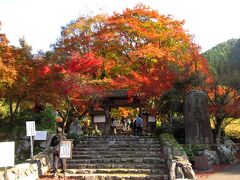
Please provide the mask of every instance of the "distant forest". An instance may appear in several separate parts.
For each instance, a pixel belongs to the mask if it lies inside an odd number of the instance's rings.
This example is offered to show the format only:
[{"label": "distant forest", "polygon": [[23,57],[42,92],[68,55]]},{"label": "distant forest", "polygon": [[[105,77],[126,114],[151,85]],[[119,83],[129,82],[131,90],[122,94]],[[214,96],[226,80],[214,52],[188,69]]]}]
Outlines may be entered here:
[{"label": "distant forest", "polygon": [[218,82],[222,82],[220,83],[224,85],[224,84],[233,86],[238,89],[239,89],[240,85],[240,39],[231,39],[227,41],[222,43],[221,43],[209,50],[204,53],[203,54],[203,55],[207,60],[209,63],[211,71],[212,71],[215,78],[218,78]]}]

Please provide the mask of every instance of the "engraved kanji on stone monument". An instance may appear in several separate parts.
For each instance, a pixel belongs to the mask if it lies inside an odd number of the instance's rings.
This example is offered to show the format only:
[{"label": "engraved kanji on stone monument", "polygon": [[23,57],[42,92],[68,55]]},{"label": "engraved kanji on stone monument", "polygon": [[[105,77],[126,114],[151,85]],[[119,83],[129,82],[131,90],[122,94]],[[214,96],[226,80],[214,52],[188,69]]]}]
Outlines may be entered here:
[{"label": "engraved kanji on stone monument", "polygon": [[188,144],[206,144],[213,143],[213,139],[212,130],[210,124],[209,114],[208,109],[208,99],[207,94],[203,92],[198,90],[194,90],[187,94],[187,95],[185,99],[184,108],[184,113],[185,133],[185,142]]}]

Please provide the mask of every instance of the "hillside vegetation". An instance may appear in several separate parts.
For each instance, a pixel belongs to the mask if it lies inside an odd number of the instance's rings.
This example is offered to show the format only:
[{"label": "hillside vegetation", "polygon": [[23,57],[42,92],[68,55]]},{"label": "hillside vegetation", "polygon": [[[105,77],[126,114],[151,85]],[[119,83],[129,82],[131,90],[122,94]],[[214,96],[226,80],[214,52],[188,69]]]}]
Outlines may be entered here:
[{"label": "hillside vegetation", "polygon": [[[240,39],[231,39],[227,41],[222,43],[221,43],[209,50],[204,53],[203,54],[203,55],[207,60],[215,81],[216,82],[222,86],[229,86],[235,89],[239,92],[240,90]],[[236,140],[240,141],[240,119],[226,118],[222,124],[226,134],[235,140]],[[225,99],[220,97],[219,101],[224,101]],[[233,119],[230,122],[229,119]],[[236,108],[238,107],[233,107]]]}]

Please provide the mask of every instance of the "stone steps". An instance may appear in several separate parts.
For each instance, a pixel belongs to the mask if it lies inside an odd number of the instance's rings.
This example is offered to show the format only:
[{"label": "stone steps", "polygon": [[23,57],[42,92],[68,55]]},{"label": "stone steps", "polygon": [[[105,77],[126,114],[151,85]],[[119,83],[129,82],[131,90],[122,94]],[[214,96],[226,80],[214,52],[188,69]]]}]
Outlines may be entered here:
[{"label": "stone steps", "polygon": [[[136,142],[132,141],[115,141],[103,142],[99,141],[98,143],[98,141],[92,142],[86,141],[82,141],[80,145],[79,143],[78,146],[91,145],[94,143],[96,145],[129,145],[131,146],[136,144]],[[138,145],[159,145],[159,141],[144,141],[146,142],[142,141],[144,142],[138,142]]]},{"label": "stone steps", "polygon": [[66,177],[72,180],[74,179],[81,180],[167,180],[168,178],[168,176],[164,175],[158,175],[140,174],[105,174],[66,174]]},{"label": "stone steps", "polygon": [[92,156],[97,155],[124,155],[122,156],[129,155],[133,155],[133,154],[137,156],[146,156],[150,155],[149,156],[153,155],[155,156],[162,157],[163,155],[162,151],[160,150],[162,149],[157,149],[157,151],[147,151],[149,152],[143,151],[137,151],[136,153],[136,150],[126,150],[126,149],[123,151],[119,150],[109,151],[94,151],[96,150],[88,151],[75,151],[74,149],[73,154],[74,157],[80,156],[84,156],[89,155],[89,156],[94,155]]},{"label": "stone steps", "polygon": [[84,169],[89,168],[93,169],[93,168],[97,169],[101,168],[100,169],[108,168],[109,169],[114,168],[118,168],[135,169],[144,169],[142,168],[149,169],[165,169],[165,164],[158,164],[140,163],[116,163],[97,163],[93,164],[85,163],[87,164],[81,163],[80,164],[74,163],[75,164],[70,163],[72,164],[67,164],[67,168],[70,169]]},{"label": "stone steps", "polygon": [[155,152],[161,152],[162,150],[162,148],[160,147],[137,147],[139,148],[135,147],[127,147],[129,148],[124,147],[120,147],[116,148],[112,147],[105,148],[107,147],[95,147],[97,148],[91,147],[86,147],[82,148],[74,148],[74,152],[75,150],[80,151],[97,151],[95,152],[102,151],[127,151],[144,152],[154,151]]},{"label": "stone steps", "polygon": [[104,158],[88,159],[72,159],[68,160],[68,163],[92,163],[90,164],[95,163],[117,163],[124,162],[129,163],[133,162],[138,163],[162,163],[166,160],[161,159],[163,158],[159,158],[155,157],[157,158],[148,157],[142,158],[137,157],[135,158]]},{"label": "stone steps", "polygon": [[153,136],[139,136],[113,135],[115,136],[102,137],[104,136],[96,137],[82,137],[80,142],[73,147],[72,159],[67,159],[67,171],[66,176],[71,179],[97,180],[99,179],[110,180],[145,179],[155,180],[168,179],[166,171],[166,164],[164,156],[158,138]]},{"label": "stone steps", "polygon": [[91,169],[87,168],[89,169],[69,169],[66,171],[70,174],[108,174],[106,173],[111,174],[159,174],[164,172],[163,170],[159,169],[129,169],[123,168],[105,169],[99,169],[101,168],[95,169]]},{"label": "stone steps", "polygon": [[[76,145],[76,147],[83,148],[147,148],[150,146],[147,144],[111,144],[113,145],[105,144],[82,144],[80,145]],[[160,144],[152,144],[151,147],[154,148],[160,148]]]},{"label": "stone steps", "polygon": [[119,135],[112,135],[108,136],[98,136],[82,137],[79,139],[82,141],[92,141],[90,140],[97,141],[109,141],[113,140],[122,141],[131,141],[135,140],[140,141],[158,141],[158,139],[156,139],[156,136],[131,136],[121,135],[123,136]]},{"label": "stone steps", "polygon": [[90,139],[84,139],[86,140],[81,139],[79,143],[84,144],[89,144],[95,142],[93,143],[100,144],[112,144],[110,143],[117,144],[124,144],[122,143],[131,144],[135,144],[137,142],[139,144],[158,144],[159,142],[159,141],[155,139],[156,140],[152,139],[136,139],[135,138],[128,140],[123,139],[117,140],[119,139],[96,139],[98,140]]},{"label": "stone steps", "polygon": [[159,157],[164,158],[162,154],[158,153],[150,153],[152,154],[147,153],[143,153],[139,154],[139,153],[136,154],[132,152],[130,153],[126,153],[122,154],[124,153],[106,154],[75,154],[73,155],[73,159],[94,159],[99,158],[104,159],[108,158],[106,159],[113,158],[134,158],[138,157],[149,158],[153,157],[151,158]]}]

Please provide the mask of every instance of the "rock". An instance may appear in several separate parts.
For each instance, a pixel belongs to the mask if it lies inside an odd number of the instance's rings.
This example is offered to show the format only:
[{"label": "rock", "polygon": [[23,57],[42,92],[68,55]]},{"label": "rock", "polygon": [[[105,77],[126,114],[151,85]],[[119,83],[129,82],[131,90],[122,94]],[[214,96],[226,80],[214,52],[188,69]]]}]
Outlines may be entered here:
[{"label": "rock", "polygon": [[22,152],[22,150],[25,150],[30,149],[31,144],[30,143],[29,139],[27,140],[21,140],[20,139],[19,144],[16,148],[16,153],[18,154]]},{"label": "rock", "polygon": [[207,157],[209,161],[212,165],[217,165],[221,162],[220,161],[219,157],[216,151],[205,150],[197,153],[200,155],[202,155]]},{"label": "rock", "polygon": [[42,165],[44,166],[47,165],[48,162],[46,157],[42,157],[40,160]]},{"label": "rock", "polygon": [[48,172],[49,171],[49,167],[47,166],[45,166],[41,168],[41,173],[39,174],[44,174]]},{"label": "rock", "polygon": [[184,172],[185,178],[190,179],[197,179],[193,170],[190,164],[185,164],[183,168],[182,168]]},{"label": "rock", "polygon": [[176,166],[176,162],[172,162],[170,165],[169,170],[170,180],[175,180],[176,178],[176,171],[175,173]]},{"label": "rock", "polygon": [[22,160],[26,159],[24,155],[22,155],[18,156],[19,161],[20,160]]},{"label": "rock", "polygon": [[232,164],[236,162],[236,158],[234,152],[230,150],[232,149],[227,148],[227,146],[223,144],[219,145],[217,145],[217,148],[220,159],[222,163],[227,163]]},{"label": "rock", "polygon": [[13,173],[8,171],[7,173],[7,177],[9,180],[16,179],[17,179],[16,176],[17,175]]},{"label": "rock", "polygon": [[212,164],[209,160],[207,156],[203,155],[199,155],[201,156],[195,156],[194,159],[194,166],[196,170],[201,171],[210,171],[212,168]]},{"label": "rock", "polygon": [[0,170],[0,179],[4,179],[4,170],[2,170],[4,169]]},{"label": "rock", "polygon": [[44,141],[40,141],[42,142],[39,142],[39,146],[42,148],[46,148],[47,147],[46,144],[48,142]]},{"label": "rock", "polygon": [[176,178],[179,179],[184,179],[184,175],[183,171],[181,167],[177,166],[176,169]]},{"label": "rock", "polygon": [[34,163],[33,165],[32,163],[30,169],[33,171],[37,171],[38,170],[38,166],[37,163]]},{"label": "rock", "polygon": [[[177,174],[180,175],[179,173],[183,172],[183,177],[189,179],[196,179],[196,178],[195,174],[192,168],[192,166],[188,159],[189,158],[187,158],[183,156],[173,156],[172,158],[172,162],[170,166],[170,175],[170,179],[173,178],[173,179],[176,178]],[[179,167],[182,169],[180,170],[178,172],[177,167]],[[171,172],[172,171],[174,171],[175,175],[173,177],[173,172]],[[173,169],[174,167],[175,165],[175,169]]]},{"label": "rock", "polygon": [[30,163],[25,163],[21,164],[15,165],[15,168],[20,169],[28,169],[30,167]]},{"label": "rock", "polygon": [[235,153],[237,153],[239,149],[239,146],[236,146],[234,142],[232,140],[228,139],[229,140],[224,140],[224,143],[228,149],[229,149]]},{"label": "rock", "polygon": [[173,148],[172,149],[172,154],[177,157],[178,156],[182,156],[186,158],[187,158],[187,157],[186,153],[181,149],[183,148],[177,147],[179,148],[175,147]]},{"label": "rock", "polygon": [[22,150],[22,146],[20,145],[16,147],[16,154],[20,154]]},{"label": "rock", "polygon": [[[166,157],[169,170],[169,176],[170,180],[175,180],[176,178],[176,176],[182,176],[181,174],[183,171],[183,177],[189,179],[196,179],[195,173],[194,172],[192,168],[192,164],[189,161],[185,151],[183,150],[182,146],[180,146],[174,138],[172,134],[165,133],[160,135],[160,141],[163,146],[163,150],[164,154]],[[180,167],[181,169],[177,168]]]},{"label": "rock", "polygon": [[22,148],[25,149],[29,149],[31,145],[30,140],[24,140],[22,143]]}]

